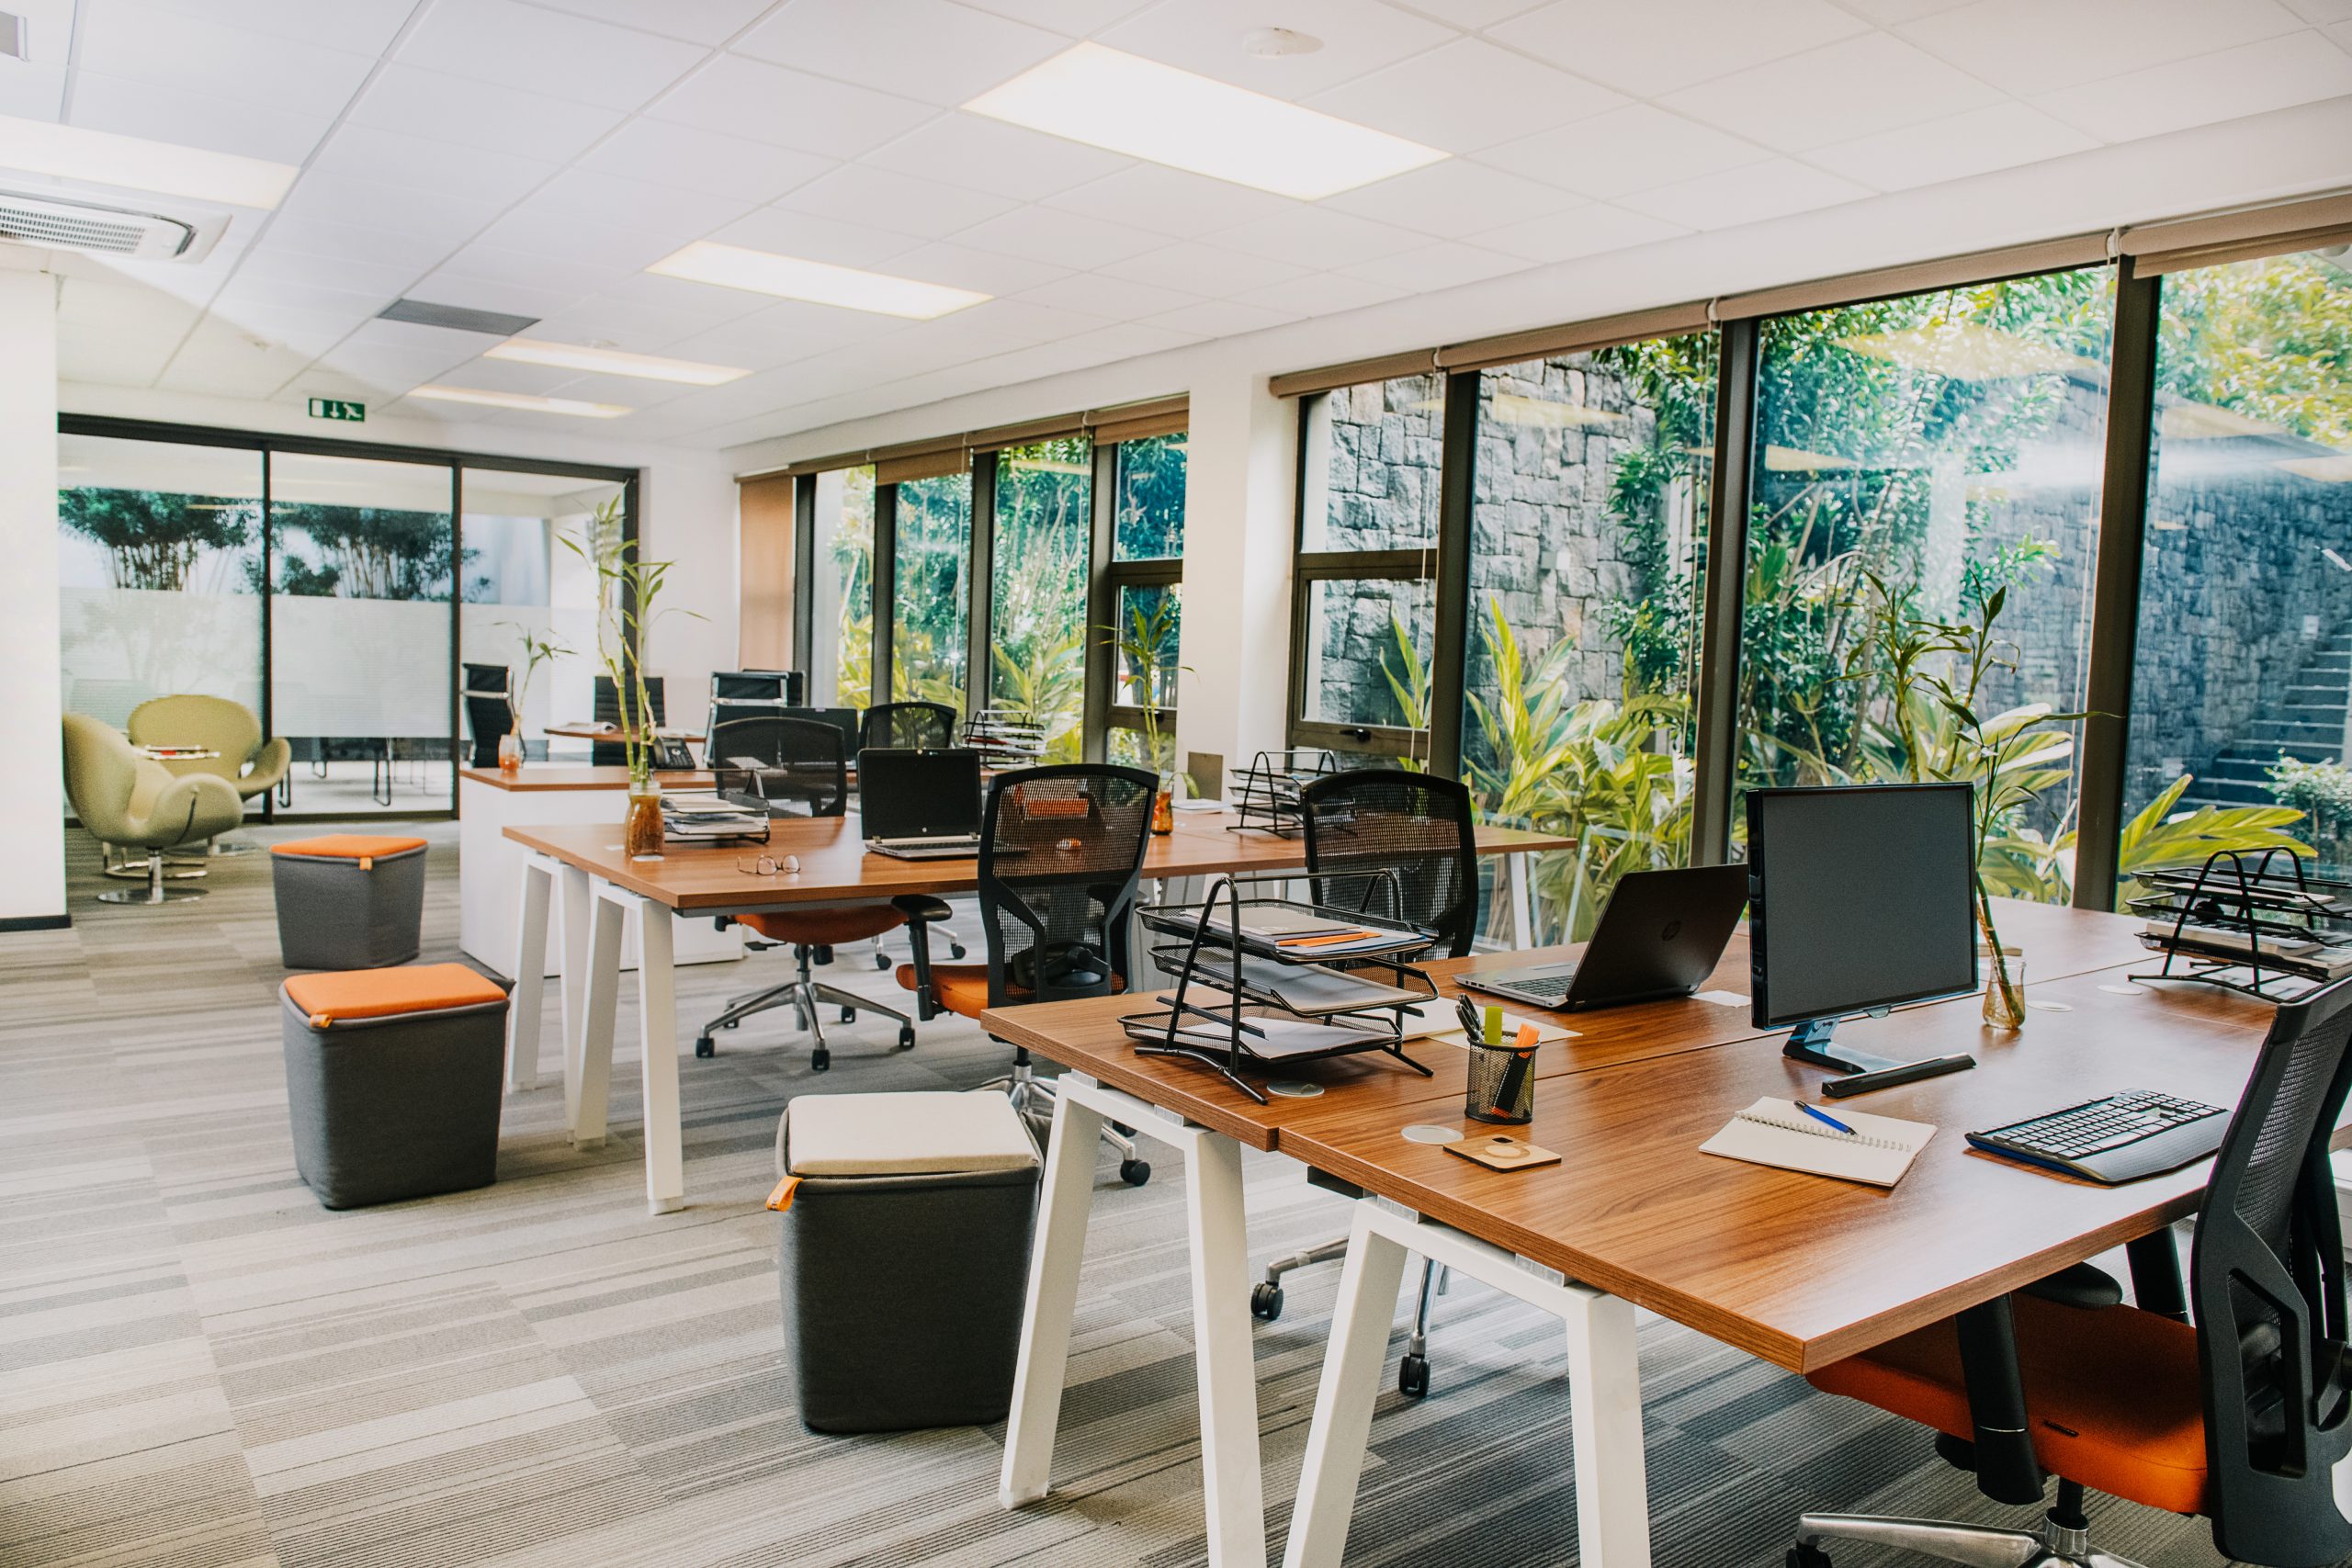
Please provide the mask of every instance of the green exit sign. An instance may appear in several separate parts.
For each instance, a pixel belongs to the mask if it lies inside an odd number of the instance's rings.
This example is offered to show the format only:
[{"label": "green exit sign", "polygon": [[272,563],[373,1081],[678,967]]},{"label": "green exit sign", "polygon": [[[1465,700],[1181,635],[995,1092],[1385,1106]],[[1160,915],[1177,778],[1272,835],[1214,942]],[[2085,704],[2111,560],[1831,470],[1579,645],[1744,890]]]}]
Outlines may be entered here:
[{"label": "green exit sign", "polygon": [[357,401],[315,398],[308,399],[308,411],[311,417],[334,421],[364,422],[366,415],[365,404]]}]

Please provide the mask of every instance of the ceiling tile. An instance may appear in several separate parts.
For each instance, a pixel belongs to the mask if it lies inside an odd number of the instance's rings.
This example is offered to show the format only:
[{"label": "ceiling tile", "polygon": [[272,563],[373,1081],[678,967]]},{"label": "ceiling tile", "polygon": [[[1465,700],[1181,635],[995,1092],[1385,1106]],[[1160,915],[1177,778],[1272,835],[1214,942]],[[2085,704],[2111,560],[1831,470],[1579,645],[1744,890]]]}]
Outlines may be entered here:
[{"label": "ceiling tile", "polygon": [[2352,0],[2283,0],[2289,8],[2304,21],[2315,24],[2352,20]]},{"label": "ceiling tile", "polygon": [[2035,106],[2087,133],[2109,141],[2130,141],[2352,93],[2352,57],[2308,31],[2151,68],[2034,98]]},{"label": "ceiling tile", "polygon": [[1609,205],[1594,204],[1472,234],[1468,237],[1476,245],[1542,262],[1555,263],[1648,243],[1690,231],[1681,225]]},{"label": "ceiling tile", "polygon": [[1793,161],[1778,159],[1627,196],[1619,204],[1641,213],[1696,230],[1721,229],[1833,205],[1870,195],[1867,187]]},{"label": "ceiling tile", "polygon": [[1623,95],[1479,39],[1463,38],[1315,96],[1309,107],[1452,152],[1467,152],[1618,107],[1626,101]]},{"label": "ceiling tile", "polygon": [[254,246],[254,254],[282,251],[351,262],[379,262],[405,267],[413,275],[427,270],[451,250],[451,243],[445,239],[314,217],[299,211],[280,211],[272,218],[266,234]]},{"label": "ceiling tile", "polygon": [[1807,160],[1841,175],[1885,191],[1913,188],[2068,154],[2096,146],[2096,140],[2025,104],[2007,100],[1984,108],[1813,151]]},{"label": "ceiling tile", "polygon": [[1441,237],[1456,236],[1513,218],[1532,218],[1576,204],[1577,197],[1553,186],[1544,185],[1474,163],[1453,160],[1401,175],[1328,199],[1322,206]]},{"label": "ceiling tile", "polygon": [[1117,154],[960,111],[939,118],[873,152],[864,161],[878,166],[966,186],[1021,200],[1035,200],[1129,166],[1130,161]]},{"label": "ceiling tile", "polygon": [[1500,22],[1535,8],[1544,0],[1412,0],[1411,4],[1398,0],[1400,7],[1460,28],[1477,30],[1488,28]]},{"label": "ceiling tile", "polygon": [[1162,314],[1140,324],[1211,338],[1226,336],[1278,326],[1298,319],[1294,313],[1228,300],[1204,301]]},{"label": "ceiling tile", "polygon": [[399,47],[398,58],[404,62],[495,84],[624,110],[637,109],[707,56],[698,46],[505,0],[466,0],[466,4],[432,6]]},{"label": "ceiling tile", "polygon": [[177,345],[174,338],[146,335],[61,334],[57,349],[58,378],[61,382],[137,387],[151,385],[163,371]]},{"label": "ceiling tile", "polygon": [[1880,26],[1893,27],[1968,4],[1971,0],[1840,0],[1846,8]]},{"label": "ceiling tile", "polygon": [[128,0],[107,0],[106,4],[84,7],[77,27],[77,69],[203,94],[218,95],[226,89],[248,102],[302,114],[333,117],[342,111],[375,63],[371,56],[269,35]]},{"label": "ceiling tile", "polygon": [[1093,218],[1180,237],[1201,235],[1296,206],[1290,198],[1154,164],[1137,163],[1117,172],[1046,197],[1046,205]]},{"label": "ceiling tile", "polygon": [[1304,276],[1309,268],[1275,259],[1203,243],[1177,243],[1100,269],[1109,275],[1216,298],[1229,297]]},{"label": "ceiling tile", "polygon": [[888,269],[892,275],[975,290],[995,296],[1018,294],[1072,274],[1068,267],[978,250],[950,243],[935,243],[888,259]]},{"label": "ceiling tile", "polygon": [[1073,38],[1084,37],[1144,9],[1152,0],[964,0],[965,4],[989,13],[1057,31]]},{"label": "ceiling tile", "polygon": [[1868,24],[1824,0],[1645,0],[1631,6],[1621,0],[1555,0],[1553,4],[1490,28],[1495,38],[1569,71],[1634,96],[1648,97],[1860,32]]},{"label": "ceiling tile", "polygon": [[465,147],[373,127],[345,124],[335,131],[303,175],[303,179],[364,178],[505,208],[521,199],[557,173],[559,165],[506,152]]},{"label": "ceiling tile", "polygon": [[793,0],[735,43],[733,51],[949,107],[961,104],[1069,46],[1068,38],[944,0]]},{"label": "ceiling tile", "polygon": [[341,312],[277,308],[255,301],[221,300],[213,305],[209,319],[229,323],[240,331],[291,350],[307,360],[315,358],[345,339],[366,318]]},{"label": "ceiling tile", "polygon": [[913,236],[770,207],[755,210],[707,236],[720,243],[839,265],[869,268],[914,248],[919,243]]},{"label": "ceiling tile", "polygon": [[717,196],[674,185],[630,179],[574,166],[550,178],[530,197],[529,206],[542,211],[568,211],[584,219],[632,228],[647,234],[673,236],[681,242],[699,237],[751,210],[753,204],[739,197]]},{"label": "ceiling tile", "polygon": [[[1452,29],[1376,0],[1288,0],[1276,18],[1260,0],[1164,0],[1138,16],[1101,32],[1102,43],[1278,97],[1298,100],[1440,45],[1456,36]],[[1246,33],[1277,20],[1281,26],[1321,39],[1323,47],[1310,53],[1271,58],[1250,55],[1241,45]]]},{"label": "ceiling tile", "polygon": [[1379,304],[1403,296],[1406,290],[1335,272],[1313,273],[1235,295],[1235,301],[1304,317],[1329,314]]},{"label": "ceiling tile", "polygon": [[741,356],[729,363],[750,363],[758,367],[800,360],[831,351],[866,343],[906,329],[905,321],[874,313],[783,299],[700,335],[674,344],[666,351],[686,358]]},{"label": "ceiling tile", "polygon": [[1017,204],[1009,198],[865,164],[845,164],[796,191],[776,204],[785,209],[931,238],[942,238],[1012,210]]},{"label": "ceiling tile", "polygon": [[704,328],[743,318],[776,303],[775,296],[639,272],[599,296],[594,303],[639,303],[695,317]]},{"label": "ceiling tile", "polygon": [[2327,36],[2348,53],[2352,53],[2352,22],[2333,25],[2326,29]]},{"label": "ceiling tile", "polygon": [[379,181],[356,178],[307,175],[297,182],[282,205],[281,212],[319,218],[334,222],[408,231],[419,238],[454,242],[469,237],[499,215],[500,206]]},{"label": "ceiling tile", "polygon": [[387,64],[358,98],[349,116],[350,122],[553,162],[568,162],[623,118],[619,111],[394,62]]},{"label": "ceiling tile", "polygon": [[1418,293],[1455,287],[1527,269],[1526,259],[1481,247],[1453,242],[1442,242],[1437,244],[1340,268],[1341,273]]},{"label": "ceiling tile", "polygon": [[661,120],[639,118],[624,125],[579,162],[583,168],[646,182],[674,185],[702,193],[764,204],[798,187],[837,165],[822,155]]},{"label": "ceiling tile", "polygon": [[679,247],[674,236],[644,231],[628,222],[624,214],[608,222],[584,219],[568,208],[529,201],[504,214],[471,240],[472,243],[571,261],[633,275]]},{"label": "ceiling tile", "polygon": [[1000,332],[1010,337],[1034,343],[1057,341],[1110,324],[1105,318],[1029,301],[1000,299],[983,302],[956,314],[967,317],[980,328]]},{"label": "ceiling tile", "polygon": [[741,30],[766,9],[773,0],[661,0],[661,4],[649,4],[644,0],[537,0],[542,5],[580,17],[629,27],[713,48]]},{"label": "ceiling tile", "polygon": [[1301,207],[1226,231],[1216,237],[1217,245],[1290,263],[1312,270],[1329,269],[1426,245],[1426,236],[1332,209],[1327,206]]},{"label": "ceiling tile", "polygon": [[2134,0],[2126,21],[2110,0],[1977,0],[1902,27],[1902,35],[1932,53],[2015,96],[2027,96],[2291,32],[2301,24],[2278,0]]},{"label": "ceiling tile", "polygon": [[1078,310],[1116,321],[1139,320],[1200,301],[1202,297],[1196,293],[1146,284],[1101,273],[1080,273],[1027,292],[1018,298],[1035,303]]},{"label": "ceiling tile", "polygon": [[91,129],[299,165],[309,158],[334,121],[329,114],[299,113],[224,96],[81,70],[74,74],[71,123]]},{"label": "ceiling tile", "polygon": [[1125,358],[1185,346],[1202,340],[1206,334],[1172,329],[1162,322],[1123,322],[1082,333],[1064,341],[1062,345],[1080,353],[1101,353],[1107,358]]},{"label": "ceiling tile", "polygon": [[676,346],[704,334],[721,335],[732,329],[732,321],[714,325],[707,314],[606,295],[583,300],[542,321],[534,332],[564,342],[609,343],[628,352],[662,354],[683,357],[708,357]]},{"label": "ceiling tile", "polygon": [[75,0],[12,0],[5,8],[26,20],[21,40],[28,53],[0,64],[0,113],[13,117],[54,121],[60,118],[67,68],[72,63],[75,17]]},{"label": "ceiling tile", "polygon": [[220,24],[366,55],[380,54],[417,7],[417,0],[338,0],[322,6],[317,0],[145,0],[150,6],[210,25]]},{"label": "ceiling tile", "polygon": [[227,310],[241,302],[260,307],[314,310],[342,313],[357,320],[374,316],[401,294],[401,285],[367,288],[356,279],[347,280],[330,272],[308,282],[248,276],[241,267],[211,301],[215,310]]},{"label": "ceiling tile", "polygon": [[414,283],[408,291],[413,298],[541,320],[584,301],[590,291],[568,287],[552,279],[525,283],[498,282],[439,270]]},{"label": "ceiling tile", "polygon": [[433,275],[516,286],[555,288],[578,296],[594,295],[625,281],[636,269],[594,264],[569,256],[542,254],[491,244],[469,244],[449,256]]},{"label": "ceiling tile", "polygon": [[1648,105],[1633,106],[1483,152],[1477,160],[1592,197],[1602,199],[1765,160],[1770,152],[1754,143]]},{"label": "ceiling tile", "polygon": [[356,295],[397,297],[419,277],[419,268],[395,262],[357,258],[328,258],[266,244],[249,249],[232,272],[237,288],[302,286],[334,288]]},{"label": "ceiling tile", "polygon": [[28,63],[15,63],[6,70],[0,70],[0,114],[20,118],[57,121],[62,103],[66,73],[64,67]]},{"label": "ceiling tile", "polygon": [[1016,209],[961,231],[957,243],[1046,263],[1091,270],[1162,246],[1166,238],[1124,225],[1104,222],[1051,208],[1035,205]]},{"label": "ceiling tile", "polygon": [[648,117],[839,158],[854,157],[935,117],[936,109],[911,100],[729,54],[720,54],[647,110]]},{"label": "ceiling tile", "polygon": [[1781,151],[1795,152],[1984,107],[2001,97],[1996,88],[1885,33],[1870,32],[1717,79],[1661,99],[1662,106]]}]

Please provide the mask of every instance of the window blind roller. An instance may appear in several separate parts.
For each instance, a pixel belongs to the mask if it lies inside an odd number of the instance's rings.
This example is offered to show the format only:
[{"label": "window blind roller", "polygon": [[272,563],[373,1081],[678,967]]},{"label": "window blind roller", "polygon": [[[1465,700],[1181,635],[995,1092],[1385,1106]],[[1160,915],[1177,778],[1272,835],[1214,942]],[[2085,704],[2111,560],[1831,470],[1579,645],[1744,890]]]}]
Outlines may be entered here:
[{"label": "window blind roller", "polygon": [[1447,370],[1481,369],[1703,330],[1710,324],[1706,301],[1690,302],[1585,321],[1494,336],[1441,348],[1435,355],[1437,366]]},{"label": "window blind roller", "polygon": [[2134,275],[2144,276],[2197,266],[2208,266],[2352,243],[2352,193],[2337,193],[2292,202],[2165,223],[2129,227],[2120,231],[2118,249],[2132,257]]}]

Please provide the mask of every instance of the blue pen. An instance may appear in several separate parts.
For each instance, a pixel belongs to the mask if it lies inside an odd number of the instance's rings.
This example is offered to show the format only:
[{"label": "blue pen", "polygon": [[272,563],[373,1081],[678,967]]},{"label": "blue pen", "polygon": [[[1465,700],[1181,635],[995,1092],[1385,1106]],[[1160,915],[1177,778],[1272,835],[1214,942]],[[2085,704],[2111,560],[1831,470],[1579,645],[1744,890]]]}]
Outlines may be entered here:
[{"label": "blue pen", "polygon": [[1855,1135],[1854,1129],[1803,1101],[1792,1101],[1797,1109],[1816,1121],[1824,1123],[1841,1134],[1850,1136]]}]

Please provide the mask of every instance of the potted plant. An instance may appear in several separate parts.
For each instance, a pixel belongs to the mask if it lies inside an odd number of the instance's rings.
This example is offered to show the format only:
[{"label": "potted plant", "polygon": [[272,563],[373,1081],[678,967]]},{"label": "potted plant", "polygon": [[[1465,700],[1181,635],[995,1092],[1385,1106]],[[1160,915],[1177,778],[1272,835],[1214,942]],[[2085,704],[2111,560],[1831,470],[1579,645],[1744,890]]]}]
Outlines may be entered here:
[{"label": "potted plant", "polygon": [[571,657],[573,651],[548,635],[542,636],[517,623],[503,622],[497,624],[517,632],[526,659],[520,682],[510,689],[508,700],[511,729],[500,738],[498,748],[498,766],[503,773],[518,773],[524,758],[523,715],[529,687],[538,667],[558,657]]},{"label": "potted plant", "polygon": [[1172,806],[1175,784],[1171,738],[1163,731],[1162,716],[1168,710],[1177,675],[1190,668],[1175,662],[1172,654],[1178,633],[1179,603],[1173,592],[1163,591],[1148,612],[1140,604],[1130,605],[1125,628],[1103,627],[1106,645],[1113,648],[1143,699],[1139,705],[1147,764],[1159,779],[1150,831],[1162,836],[1173,831]]},{"label": "potted plant", "polygon": [[656,719],[643,673],[649,633],[663,615],[677,612],[702,618],[693,611],[656,610],[672,562],[638,559],[636,542],[624,536],[622,500],[617,494],[597,508],[585,525],[582,539],[560,535],[563,544],[593,567],[598,578],[597,657],[617,694],[628,784],[623,847],[633,860],[660,859],[663,842],[660,786],[650,773]]}]

